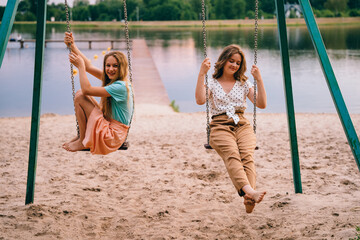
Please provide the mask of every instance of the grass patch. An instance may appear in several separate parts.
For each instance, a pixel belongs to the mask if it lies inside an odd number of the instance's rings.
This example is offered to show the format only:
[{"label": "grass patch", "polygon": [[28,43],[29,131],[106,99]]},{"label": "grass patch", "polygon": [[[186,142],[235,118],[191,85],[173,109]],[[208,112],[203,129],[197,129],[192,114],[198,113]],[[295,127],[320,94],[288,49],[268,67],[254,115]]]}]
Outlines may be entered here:
[{"label": "grass patch", "polygon": [[360,227],[358,226],[356,226],[356,234],[355,238],[351,238],[348,240],[360,240]]},{"label": "grass patch", "polygon": [[170,105],[175,112],[179,112],[179,106],[175,104],[175,100],[172,100],[170,104]]}]

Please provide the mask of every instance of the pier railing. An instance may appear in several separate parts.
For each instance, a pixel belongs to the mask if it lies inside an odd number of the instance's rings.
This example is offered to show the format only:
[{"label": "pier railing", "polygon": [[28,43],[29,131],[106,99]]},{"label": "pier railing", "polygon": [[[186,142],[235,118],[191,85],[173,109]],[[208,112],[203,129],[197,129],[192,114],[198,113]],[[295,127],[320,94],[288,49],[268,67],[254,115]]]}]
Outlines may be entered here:
[{"label": "pier railing", "polygon": [[[109,42],[111,45],[111,49],[114,49],[114,43],[126,43],[126,39],[92,39],[90,40],[76,40],[77,43],[82,42],[88,42],[88,45],[89,49],[92,49],[92,43],[95,42]],[[28,42],[31,43],[35,43],[36,40],[34,39],[21,39],[21,40],[16,41],[20,43],[20,48],[24,48],[24,44]],[[54,43],[63,42],[63,40],[58,40],[46,39],[45,42],[45,48],[47,44],[48,43]],[[132,40],[130,40],[130,43],[132,43]]]}]

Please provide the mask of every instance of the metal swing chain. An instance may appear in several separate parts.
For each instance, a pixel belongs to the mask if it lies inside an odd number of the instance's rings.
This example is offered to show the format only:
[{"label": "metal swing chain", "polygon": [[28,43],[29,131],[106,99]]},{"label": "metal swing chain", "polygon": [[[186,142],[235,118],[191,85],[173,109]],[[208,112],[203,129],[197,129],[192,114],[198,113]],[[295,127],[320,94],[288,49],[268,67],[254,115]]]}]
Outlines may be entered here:
[{"label": "metal swing chain", "polygon": [[[209,107],[209,102],[208,83],[208,76],[206,73],[205,78],[206,97],[206,105],[207,123],[206,129],[207,131],[207,144],[209,144],[210,138],[210,126]],[[204,58],[207,58],[207,52],[206,33],[205,14],[205,0],[202,0],[202,22],[203,38],[204,56]]]},{"label": "metal swing chain", "polygon": [[125,29],[126,41],[127,47],[128,65],[129,71],[129,75],[130,81],[132,84],[132,67],[131,62],[130,45],[129,31],[128,27],[127,10],[126,0],[123,0],[124,7],[124,11]]},{"label": "metal swing chain", "polygon": [[[258,0],[255,0],[255,22],[254,41],[254,65],[257,65],[257,56],[258,38]],[[257,81],[254,77],[254,103],[253,122],[253,130],[256,135],[256,126],[257,128],[256,119],[256,115],[257,91]]]},{"label": "metal swing chain", "polygon": [[[127,46],[128,65],[129,71],[129,77],[131,85],[131,92],[133,93],[132,78],[132,69],[131,60],[130,43],[130,39],[129,35],[128,22],[127,9],[126,0],[123,0],[124,10],[125,29],[126,42]],[[132,114],[130,119],[128,131],[129,132],[131,125],[133,117],[134,111],[134,93],[133,95],[132,93],[133,109]],[[128,133],[125,140],[125,142],[126,142],[128,135]]]},{"label": "metal swing chain", "polygon": [[[74,108],[75,115],[76,115],[75,104],[75,89],[74,78],[73,69],[73,65],[71,62],[70,64],[71,77],[72,89],[72,94],[73,98]],[[69,33],[71,32],[69,16],[69,12],[68,7],[67,0],[65,0],[65,8],[66,14],[67,32]],[[77,133],[79,137],[80,135],[79,125],[76,117],[76,121]],[[70,54],[72,50],[71,47],[71,43],[68,47],[68,48]]]}]

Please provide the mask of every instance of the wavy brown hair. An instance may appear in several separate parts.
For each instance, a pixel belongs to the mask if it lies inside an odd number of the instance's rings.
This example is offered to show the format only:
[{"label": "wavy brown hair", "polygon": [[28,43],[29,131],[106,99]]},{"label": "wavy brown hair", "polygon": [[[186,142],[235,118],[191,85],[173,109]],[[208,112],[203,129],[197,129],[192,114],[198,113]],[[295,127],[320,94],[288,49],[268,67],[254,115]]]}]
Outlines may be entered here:
[{"label": "wavy brown hair", "polygon": [[234,76],[235,80],[241,81],[241,83],[245,83],[245,82],[248,78],[245,74],[247,68],[246,67],[246,61],[244,53],[238,45],[233,44],[224,48],[224,49],[220,55],[217,62],[215,64],[215,71],[212,78],[216,79],[220,78],[223,74],[223,70],[226,63],[234,54],[239,54],[241,57],[241,61],[240,66],[237,72],[234,73]]},{"label": "wavy brown hair", "polygon": [[[126,57],[124,53],[117,51],[112,51],[114,52],[110,52],[104,56],[102,80],[103,82],[102,86],[104,87],[109,85],[119,80],[121,81],[125,81],[127,90],[128,100],[129,98],[129,94],[128,77],[127,79],[128,73],[128,62]],[[109,56],[113,56],[117,61],[118,65],[119,78],[115,80],[110,80],[106,73],[106,61]],[[102,111],[106,119],[109,120],[112,118],[111,97],[101,97],[101,101]]]}]

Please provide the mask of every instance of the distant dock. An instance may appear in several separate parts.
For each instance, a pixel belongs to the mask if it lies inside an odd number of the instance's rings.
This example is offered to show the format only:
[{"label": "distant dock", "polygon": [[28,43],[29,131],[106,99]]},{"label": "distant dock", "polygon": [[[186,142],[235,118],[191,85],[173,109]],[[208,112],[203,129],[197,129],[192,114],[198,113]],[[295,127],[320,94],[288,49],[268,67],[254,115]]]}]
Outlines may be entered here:
[{"label": "distant dock", "polygon": [[146,43],[145,39],[134,39],[132,46],[132,58],[133,82],[135,97],[135,103],[145,103],[163,105],[169,105],[170,101],[166,90],[151,54]]},{"label": "distant dock", "polygon": [[[114,43],[126,43],[126,39],[92,39],[90,40],[76,40],[77,44],[79,42],[87,42],[88,44],[88,48],[91,49],[92,49],[92,43],[106,42],[111,44],[111,49],[114,49]],[[34,39],[20,39],[22,40],[12,41],[13,42],[19,42],[20,44],[20,48],[24,48],[25,43],[34,43],[37,41]],[[47,43],[61,43],[64,41],[62,40],[54,40],[48,39],[46,40],[45,41],[45,48],[47,45]],[[130,44],[132,41],[133,40],[130,40]],[[124,48],[125,50],[125,47]]]},{"label": "distant dock", "polygon": [[[145,39],[130,39],[131,46],[131,50],[132,62],[133,84],[135,96],[135,103],[144,103],[165,105],[169,105],[170,101],[168,95],[157,68],[146,42]],[[76,43],[83,42],[88,42],[89,50],[93,47],[90,45],[94,42],[109,42],[111,45],[111,49],[118,50],[126,51],[126,39],[97,39],[95,40],[76,40]],[[31,42],[35,43],[35,39],[21,40],[11,42],[19,42],[21,47],[24,48],[24,43]],[[47,43],[62,43],[64,40],[45,40],[45,47]],[[123,43],[125,47],[121,48],[114,48],[114,43]]]}]

